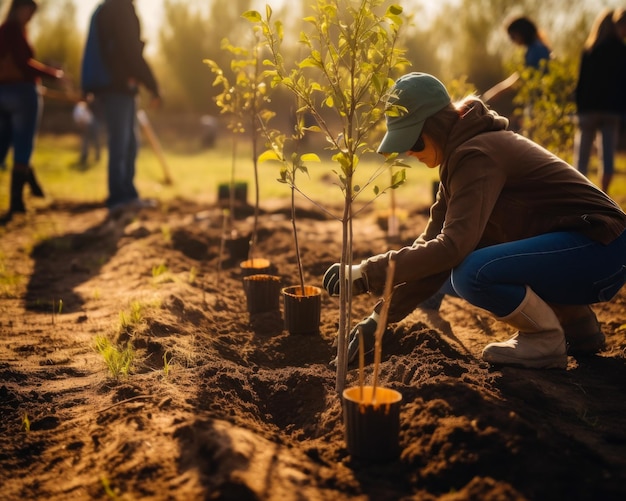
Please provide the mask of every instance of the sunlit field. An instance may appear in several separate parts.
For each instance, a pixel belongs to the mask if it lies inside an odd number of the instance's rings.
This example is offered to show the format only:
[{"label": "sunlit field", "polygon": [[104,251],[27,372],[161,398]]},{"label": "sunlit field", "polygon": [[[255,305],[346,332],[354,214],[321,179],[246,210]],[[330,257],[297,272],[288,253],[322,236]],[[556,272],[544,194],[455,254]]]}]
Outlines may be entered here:
[{"label": "sunlit field", "polygon": [[[164,169],[148,143],[142,144],[137,163],[136,183],[142,197],[155,198],[164,201],[174,198],[188,198],[207,203],[216,202],[219,184],[229,183],[233,166],[233,143],[228,135],[219,138],[214,148],[201,149],[193,140],[161,141],[172,182],[167,185]],[[107,196],[106,147],[99,162],[92,161],[85,169],[79,166],[79,136],[69,135],[39,135],[32,163],[47,195],[44,201],[27,197],[28,206],[43,207],[52,200],[58,200],[89,203],[102,203]],[[309,165],[309,177],[300,173],[298,184],[310,199],[324,205],[341,204],[343,194],[336,183],[338,165],[331,161],[322,147],[310,147],[311,150],[327,160]],[[394,192],[399,206],[428,205],[432,200],[433,181],[437,180],[437,172],[411,159],[406,183]],[[290,196],[289,187],[277,181],[280,167],[275,161],[259,164],[259,188],[261,205],[266,201]],[[234,163],[235,181],[248,181],[248,203],[254,203],[254,174],[249,143],[240,141]],[[610,194],[623,205],[626,198],[626,155],[622,152],[616,160],[616,172]],[[381,158],[374,153],[361,158],[354,185],[365,186],[369,178],[382,167]],[[374,198],[373,186],[385,187],[389,184],[389,171],[383,171],[382,175],[362,192],[358,200],[364,204]],[[0,170],[0,210],[7,210],[10,177],[9,170]],[[376,208],[386,208],[390,202],[390,193],[386,192],[375,200]],[[593,158],[590,169],[590,179],[596,183],[597,159]]]},{"label": "sunlit field", "polygon": [[[172,183],[167,185],[164,169],[148,143],[142,144],[136,166],[136,184],[141,196],[167,201],[172,198],[189,198],[212,204],[217,200],[219,184],[230,183],[233,166],[235,180],[248,182],[248,202],[254,204],[254,169],[249,145],[244,142],[238,143],[236,157],[233,164],[233,144],[229,135],[219,138],[214,148],[201,150],[195,142],[186,148],[179,141],[171,145],[165,140],[161,142]],[[69,135],[59,136],[43,135],[38,138],[32,164],[49,199],[90,203],[103,202],[107,194],[106,147],[99,162],[91,161],[86,169],[78,165],[80,141],[77,136]],[[324,205],[341,204],[342,196],[334,171],[339,168],[331,159],[308,165],[309,175],[298,174],[297,184],[311,199]],[[432,183],[438,174],[415,161],[407,176],[407,181],[395,194],[399,203],[428,204],[432,198]],[[259,163],[259,201],[290,197],[289,186],[278,182],[280,166],[277,162]],[[354,185],[364,186],[372,175],[383,167],[382,157],[373,153],[360,160]],[[382,188],[390,183],[390,172],[384,169],[376,182],[365,188],[358,200],[365,203],[374,199],[374,184]],[[9,171],[0,171],[0,210],[8,208]],[[376,206],[386,207],[391,197],[386,192],[375,201]],[[321,148],[313,149],[323,159],[330,156]],[[29,198],[30,205],[40,206],[46,202]]]}]

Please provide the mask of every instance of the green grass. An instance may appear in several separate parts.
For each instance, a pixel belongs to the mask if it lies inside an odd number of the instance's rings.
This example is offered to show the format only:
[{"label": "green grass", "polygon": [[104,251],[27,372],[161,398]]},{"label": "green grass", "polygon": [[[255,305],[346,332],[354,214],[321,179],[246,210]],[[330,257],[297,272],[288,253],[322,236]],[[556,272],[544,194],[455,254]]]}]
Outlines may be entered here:
[{"label": "green grass", "polygon": [[120,379],[120,377],[129,375],[131,371],[133,362],[135,357],[135,353],[132,346],[129,341],[125,346],[118,346],[112,343],[106,336],[101,335],[95,337],[95,349],[102,357],[111,375],[116,379]]},{"label": "green grass", "polygon": [[19,297],[19,286],[25,279],[25,277],[17,274],[6,264],[6,259],[3,253],[0,251],[0,298],[6,299]]},{"label": "green grass", "polygon": [[[200,151],[195,147],[190,147],[190,154],[184,154],[179,144],[171,149],[162,144],[173,182],[170,186],[164,183],[165,176],[157,157],[147,144],[139,152],[136,169],[136,184],[141,196],[167,201],[176,198],[186,198],[213,204],[217,199],[219,184],[230,182],[232,161],[230,138],[222,137],[214,148]],[[70,135],[64,136],[41,135],[38,139],[32,163],[49,199],[89,203],[103,203],[107,194],[106,151],[98,164],[93,164],[86,170],[80,170],[76,164],[79,154],[79,137]],[[331,184],[337,180],[332,171],[338,168],[337,164],[329,160],[309,166],[310,180],[304,175],[299,176],[298,184],[312,199],[325,203],[341,204],[343,197],[338,186]],[[430,200],[432,180],[436,179],[436,172],[415,163],[408,176],[408,183],[396,192],[398,200],[413,201],[418,197],[424,199],[425,203]],[[288,199],[290,192],[288,186],[278,182],[279,164],[267,162],[259,165],[259,182],[260,200],[278,199]],[[235,165],[235,179],[248,182],[248,202],[254,204],[254,175],[249,144],[240,144]],[[381,164],[381,159],[377,154],[362,159],[354,182],[361,185]],[[8,206],[9,171],[0,171],[0,211],[5,211]],[[377,184],[382,187],[388,183],[388,174],[384,174]],[[388,204],[389,194],[384,194],[378,202],[384,206]],[[364,194],[363,201],[371,199],[373,192],[370,187]],[[34,205],[41,202],[29,198],[30,203]],[[320,147],[320,156],[326,152]]]},{"label": "green grass", "polygon": [[[231,180],[231,139],[224,134],[213,149],[201,151],[195,146],[190,146],[186,155],[179,141],[170,148],[162,139],[162,144],[173,181],[171,185],[165,184],[162,167],[153,151],[146,144],[141,148],[137,162],[136,185],[142,197],[155,198],[164,202],[176,198],[194,199],[202,203],[213,203],[217,200],[218,186]],[[102,204],[107,195],[106,148],[99,163],[91,165],[87,170],[81,170],[76,166],[79,153],[79,137],[74,135],[55,136],[42,134],[38,139],[32,162],[49,200],[58,200]],[[342,193],[336,184],[338,164],[324,159],[322,163],[309,165],[310,179],[303,175],[299,175],[298,184],[308,196],[324,205],[338,205],[342,203]],[[407,182],[395,192],[398,204],[410,206],[430,204],[432,200],[432,184],[437,178],[437,171],[426,167],[411,159],[412,168],[407,172]],[[286,199],[290,196],[289,187],[278,182],[279,164],[272,162],[259,165],[259,181],[260,200]],[[254,178],[249,144],[239,145],[235,168],[235,179],[248,182],[248,202],[254,204]],[[611,195],[620,202],[626,200],[626,154],[621,153],[616,160],[616,173],[611,189]],[[373,154],[362,157],[354,183],[362,186],[381,164],[380,156]],[[0,171],[0,211],[4,212],[8,207],[9,171]],[[375,202],[377,207],[384,208],[389,205],[390,193],[385,193]],[[373,192],[370,186],[359,199],[363,203],[372,199]],[[324,158],[330,157],[322,146],[309,148]],[[389,182],[389,174],[385,172],[376,184],[382,187]],[[596,183],[595,167],[597,160],[592,159],[590,179]],[[29,197],[28,204],[35,205],[45,203]]]}]

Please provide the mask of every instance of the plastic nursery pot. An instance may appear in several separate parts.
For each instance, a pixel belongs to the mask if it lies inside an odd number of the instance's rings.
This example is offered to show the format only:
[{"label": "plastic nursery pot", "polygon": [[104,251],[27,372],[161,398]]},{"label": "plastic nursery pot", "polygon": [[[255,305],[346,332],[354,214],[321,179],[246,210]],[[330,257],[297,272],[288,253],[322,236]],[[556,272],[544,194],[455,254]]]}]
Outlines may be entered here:
[{"label": "plastic nursery pot", "polygon": [[399,437],[399,419],[402,395],[394,390],[382,387],[376,387],[375,402],[372,402],[373,386],[357,386],[348,388],[343,391],[343,413],[347,448],[352,458],[370,462],[386,462],[396,460],[400,454]]},{"label": "plastic nursery pot", "polygon": [[231,258],[238,261],[241,260],[245,260],[248,256],[250,245],[250,236],[248,235],[241,236],[237,235],[226,235],[224,238],[224,245],[228,252]]},{"label": "plastic nursery pot", "polygon": [[321,312],[321,289],[318,287],[305,285],[303,294],[301,286],[292,286],[283,288],[281,291],[284,303],[284,327],[292,334],[315,334],[319,333],[319,328]]},{"label": "plastic nursery pot", "polygon": [[247,308],[250,315],[254,314],[275,311],[279,310],[280,277],[266,274],[256,274],[247,276],[243,278],[244,289],[247,300]]},{"label": "plastic nursery pot", "polygon": [[[244,181],[236,181],[232,187],[234,200],[246,204],[247,202],[247,194],[248,184]],[[230,199],[231,187],[230,183],[222,183],[218,185],[218,202],[228,202]]]},{"label": "plastic nursery pot", "polygon": [[271,269],[273,268],[269,260],[264,258],[253,258],[241,262],[240,265],[241,273],[242,277],[246,277],[252,275],[264,275],[271,274],[273,270]]}]

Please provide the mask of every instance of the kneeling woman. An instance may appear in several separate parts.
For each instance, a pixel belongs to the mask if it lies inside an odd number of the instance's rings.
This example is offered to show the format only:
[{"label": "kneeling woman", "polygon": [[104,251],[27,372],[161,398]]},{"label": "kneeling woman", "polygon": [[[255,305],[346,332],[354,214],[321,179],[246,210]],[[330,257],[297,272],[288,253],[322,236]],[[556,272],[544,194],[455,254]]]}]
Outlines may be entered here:
[{"label": "kneeling woman", "polygon": [[[414,157],[430,168],[439,167],[440,183],[436,201],[431,208],[429,221],[424,231],[411,246],[372,257],[353,267],[354,290],[382,294],[389,260],[396,261],[394,283],[396,287],[390,305],[389,322],[398,322],[449,280],[457,295],[474,305],[484,309],[519,331],[511,340],[487,344],[482,355],[486,362],[536,368],[566,368],[568,352],[591,353],[603,348],[605,338],[589,305],[610,300],[626,282],[626,215],[616,203],[568,164],[537,144],[507,129],[508,121],[487,108],[479,98],[471,97],[453,105],[444,85],[430,74],[410,73],[397,80],[388,103],[395,112],[387,114],[387,132],[377,151],[383,154],[399,153]],[[333,264],[324,275],[324,286],[331,295],[339,294],[339,264]],[[377,324],[379,303],[372,314],[359,324],[366,336],[372,336]],[[351,334],[348,359],[354,359],[358,349],[355,327]]]}]

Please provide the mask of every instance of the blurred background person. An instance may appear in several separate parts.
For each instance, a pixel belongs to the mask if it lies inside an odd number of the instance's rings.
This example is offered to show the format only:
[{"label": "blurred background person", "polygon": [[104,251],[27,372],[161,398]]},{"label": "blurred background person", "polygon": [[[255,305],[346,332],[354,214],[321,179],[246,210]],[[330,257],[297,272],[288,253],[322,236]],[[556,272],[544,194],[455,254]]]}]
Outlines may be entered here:
[{"label": "blurred background person", "polygon": [[89,165],[89,157],[90,151],[93,147],[95,163],[99,162],[101,156],[102,142],[101,137],[102,133],[103,111],[101,102],[95,98],[91,93],[74,106],[73,115],[74,122],[78,125],[81,132],[81,141],[79,163],[80,168],[86,169]]},{"label": "blurred background person", "polygon": [[[525,47],[524,62],[526,68],[541,69],[543,61],[549,61],[551,57],[551,50],[544,35],[540,32],[534,22],[525,16],[512,19],[506,26],[507,32],[511,41],[517,45]],[[509,89],[513,87],[520,77],[518,71],[514,73],[485,92],[482,97],[483,101],[490,101],[496,98]]]},{"label": "blurred background person", "polygon": [[9,150],[13,147],[13,163],[10,188],[10,203],[8,213],[2,218],[2,222],[7,222],[16,213],[24,213],[23,188],[25,184],[29,184],[32,194],[38,197],[44,196],[30,163],[42,109],[42,102],[37,86],[42,76],[57,79],[63,78],[63,71],[48,66],[34,59],[34,51],[27,37],[26,27],[36,11],[38,6],[34,0],[11,0],[4,22],[0,26],[0,163],[4,163]]},{"label": "blurred background person", "polygon": [[141,39],[140,23],[132,0],[104,0],[97,7],[92,16],[82,62],[81,83],[84,94],[92,93],[103,106],[108,140],[108,197],[105,204],[111,213],[128,208],[139,208],[152,203],[140,199],[134,183],[136,158],[138,149],[138,136],[136,120],[136,99],[141,84],[152,94],[152,106],[160,106],[160,98],[158,84],[151,69],[143,55],[144,43]]},{"label": "blurred background person", "polygon": [[575,99],[577,110],[577,128],[574,144],[574,166],[582,173],[587,175],[592,148],[596,144],[599,161],[598,173],[599,185],[604,192],[608,192],[614,171],[614,160],[619,134],[620,122],[626,111],[626,47],[618,32],[612,10],[605,9],[596,18],[583,48],[575,94]]}]

